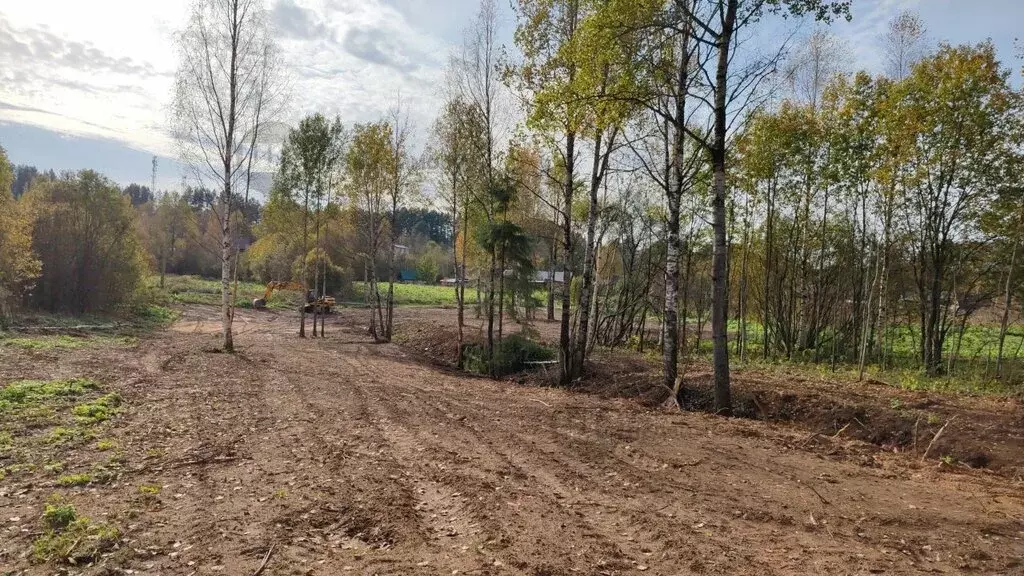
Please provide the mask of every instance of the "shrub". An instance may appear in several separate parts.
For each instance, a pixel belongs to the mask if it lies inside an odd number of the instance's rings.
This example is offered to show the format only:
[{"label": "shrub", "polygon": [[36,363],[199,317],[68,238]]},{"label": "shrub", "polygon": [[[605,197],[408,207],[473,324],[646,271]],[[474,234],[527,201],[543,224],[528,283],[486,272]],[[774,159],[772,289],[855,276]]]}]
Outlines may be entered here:
[{"label": "shrub", "polygon": [[48,529],[52,531],[61,530],[69,525],[77,519],[77,513],[75,507],[71,504],[67,502],[59,495],[52,495],[45,507],[43,515],[43,520]]},{"label": "shrub", "polygon": [[[520,372],[530,367],[528,363],[551,360],[555,357],[554,351],[531,340],[519,334],[515,334],[504,337],[496,347],[493,363],[493,375],[502,376]],[[464,349],[464,365],[466,370],[482,374],[490,373],[486,360],[486,349],[481,345],[467,345]]]}]

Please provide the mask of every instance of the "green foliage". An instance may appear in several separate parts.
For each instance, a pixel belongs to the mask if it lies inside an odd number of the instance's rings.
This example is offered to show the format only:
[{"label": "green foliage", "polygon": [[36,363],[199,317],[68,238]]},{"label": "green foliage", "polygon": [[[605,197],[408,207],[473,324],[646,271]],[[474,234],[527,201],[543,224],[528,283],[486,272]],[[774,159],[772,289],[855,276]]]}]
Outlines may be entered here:
[{"label": "green foliage", "polygon": [[141,485],[139,488],[139,492],[144,495],[154,496],[159,494],[161,491],[161,487],[158,485]]},{"label": "green foliage", "polygon": [[32,248],[31,222],[21,202],[16,202],[12,194],[13,171],[4,149],[0,146],[0,329],[8,324],[13,311],[24,294],[32,288],[41,271],[41,264]]},{"label": "green foliage", "polygon": [[552,360],[555,356],[555,352],[551,349],[535,342],[519,334],[513,334],[504,337],[496,348],[493,362],[494,372],[488,369],[485,349],[478,345],[466,345],[464,352],[464,366],[467,371],[483,374],[493,374],[497,376],[502,376],[517,373],[530,368],[530,362],[538,362]]},{"label": "green foliage", "polygon": [[73,474],[61,476],[57,481],[57,484],[61,486],[68,487],[82,486],[91,482],[92,478],[89,474],[81,473],[79,474]]},{"label": "green foliage", "polygon": [[110,439],[101,439],[96,444],[96,450],[101,451],[108,451],[117,448],[116,442]]},{"label": "green foliage", "polygon": [[77,519],[77,513],[75,507],[70,503],[65,500],[58,494],[54,494],[48,499],[48,503],[45,506],[42,518],[45,525],[50,531],[58,531],[65,528]]},{"label": "green foliage", "polygon": [[128,336],[109,336],[103,335],[81,336],[61,335],[48,336],[16,337],[10,337],[0,336],[0,346],[8,346],[21,349],[36,350],[73,349],[112,346],[124,346],[129,347],[137,344],[137,338]]},{"label": "green foliage", "polygon": [[33,545],[33,557],[38,562],[62,562],[74,565],[96,560],[103,554],[116,546],[120,538],[120,532],[117,528],[106,523],[93,524],[87,517],[78,517],[59,529],[50,528],[43,535],[36,539]]},{"label": "green foliage", "polygon": [[73,407],[72,412],[75,417],[76,422],[80,424],[91,425],[106,421],[116,412],[121,404],[121,397],[116,393],[112,393],[103,396],[91,402],[80,404]]},{"label": "green foliage", "polygon": [[130,301],[141,281],[145,270],[145,260],[135,229],[134,217],[129,201],[115,184],[91,170],[54,180],[36,180],[21,201],[32,217],[32,247],[42,262],[42,272],[31,295],[31,302],[42,309],[77,313],[112,310]]},{"label": "green foliage", "polygon": [[[410,306],[455,307],[456,303],[456,295],[454,286],[412,284],[394,283],[395,305]],[[356,298],[360,300],[365,296],[366,286],[364,282],[355,282],[353,285]],[[466,287],[466,302],[473,302],[476,298],[476,292],[475,288]],[[378,288],[383,292],[388,291],[388,283],[380,283]]]},{"label": "green foliage", "polygon": [[84,378],[73,378],[69,379],[43,381],[39,380],[24,380],[14,382],[0,389],[0,416],[14,416],[20,414],[28,409],[45,403],[63,400],[81,395],[89,391],[97,389],[99,385],[95,380]]}]

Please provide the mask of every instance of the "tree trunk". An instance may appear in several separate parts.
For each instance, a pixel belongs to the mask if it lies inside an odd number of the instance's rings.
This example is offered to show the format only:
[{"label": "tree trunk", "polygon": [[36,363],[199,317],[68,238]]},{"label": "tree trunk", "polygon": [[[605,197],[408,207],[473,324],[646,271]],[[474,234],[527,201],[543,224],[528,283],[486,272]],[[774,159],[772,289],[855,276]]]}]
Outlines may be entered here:
[{"label": "tree trunk", "polygon": [[563,279],[562,302],[559,348],[560,385],[567,387],[572,383],[576,376],[576,371],[573,365],[573,354],[570,337],[571,315],[571,268],[573,249],[572,226],[572,218],[571,214],[574,188],[575,133],[570,131],[566,135],[566,179],[563,190],[563,253],[566,264]]},{"label": "tree trunk", "polygon": [[557,256],[557,239],[553,236],[551,240],[549,264],[548,293],[547,296],[547,319],[550,323],[554,321],[555,301],[554,293],[555,281],[555,264]]},{"label": "tree trunk", "polygon": [[306,312],[306,308],[305,303],[307,299],[308,287],[308,272],[307,268],[308,256],[308,241],[309,197],[310,191],[307,184],[304,200],[303,223],[303,234],[301,276],[301,284],[303,288],[302,299],[303,304],[300,308],[300,323],[299,338],[305,338]]},{"label": "tree trunk", "polygon": [[1004,348],[1006,336],[1008,329],[1009,319],[1012,302],[1012,282],[1019,243],[1019,239],[1016,239],[1011,253],[1011,257],[1007,274],[1004,293],[1004,310],[1001,318],[996,365],[996,378],[1002,378],[1002,369]]},{"label": "tree trunk", "polygon": [[[861,330],[861,336],[858,381],[863,380],[867,362],[869,343],[869,335],[871,332],[871,326],[864,326]],[[875,276],[869,289],[867,295],[866,310],[868,310],[868,317],[870,322],[873,295],[878,288],[880,283],[882,263],[882,258],[880,252],[876,246],[876,259]]]},{"label": "tree trunk", "polygon": [[679,320],[677,310],[679,299],[679,265],[681,248],[680,235],[680,212],[679,197],[669,197],[667,229],[664,307],[662,335],[663,385],[677,393],[676,380],[678,375],[679,331]]},{"label": "tree trunk", "polygon": [[584,263],[579,311],[579,324],[575,349],[576,358],[573,362],[578,376],[582,370],[586,355],[590,316],[590,308],[594,283],[596,260],[596,231],[599,208],[598,203],[598,193],[601,179],[599,165],[601,161],[603,132],[599,131],[595,139],[593,164],[590,187],[588,210],[587,230]]},{"label": "tree trunk", "polygon": [[[231,298],[231,278],[232,268],[231,264],[232,246],[232,240],[230,226],[230,201],[231,195],[230,180],[226,178],[224,197],[222,201],[221,238],[221,253],[222,323],[223,344],[224,352],[234,352],[232,331],[233,309]],[[230,174],[229,163],[226,163],[226,174]]]},{"label": "tree trunk", "polygon": [[714,243],[712,267],[712,330],[715,409],[718,414],[731,415],[731,397],[727,332],[728,280],[727,276],[728,258],[726,231],[726,153],[729,52],[732,40],[739,0],[728,0],[721,32],[717,40],[718,59],[716,69],[714,101],[714,138],[711,150],[713,177],[713,199],[712,203]]}]

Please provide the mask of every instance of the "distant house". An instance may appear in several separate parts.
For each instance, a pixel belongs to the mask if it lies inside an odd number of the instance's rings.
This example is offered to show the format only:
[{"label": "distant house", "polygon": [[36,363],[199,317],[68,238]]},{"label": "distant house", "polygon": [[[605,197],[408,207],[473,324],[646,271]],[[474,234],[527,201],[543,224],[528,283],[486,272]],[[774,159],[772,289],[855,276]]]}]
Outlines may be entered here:
[{"label": "distant house", "polygon": [[397,244],[393,245],[396,256],[404,256],[410,254],[410,249],[408,246]]},{"label": "distant house", "polygon": [[[548,284],[552,277],[550,271],[537,271],[531,281],[532,283],[541,284]],[[565,272],[563,271],[556,271],[554,274],[553,280],[555,284],[564,284]]]}]

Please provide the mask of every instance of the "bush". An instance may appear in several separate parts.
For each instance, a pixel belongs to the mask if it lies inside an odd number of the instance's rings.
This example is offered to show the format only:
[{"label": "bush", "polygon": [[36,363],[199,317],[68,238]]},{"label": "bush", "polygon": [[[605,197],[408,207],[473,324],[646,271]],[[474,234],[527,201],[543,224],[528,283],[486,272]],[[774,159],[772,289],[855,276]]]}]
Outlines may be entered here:
[{"label": "bush", "polygon": [[[529,363],[552,360],[555,356],[554,351],[531,340],[519,334],[514,334],[504,337],[496,347],[493,363],[495,376],[503,376],[520,372],[530,367]],[[490,374],[486,360],[486,350],[483,346],[472,344],[464,347],[464,365],[466,370],[482,374]]]}]

